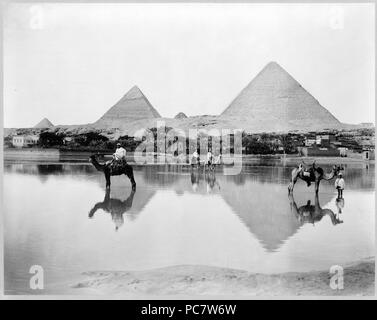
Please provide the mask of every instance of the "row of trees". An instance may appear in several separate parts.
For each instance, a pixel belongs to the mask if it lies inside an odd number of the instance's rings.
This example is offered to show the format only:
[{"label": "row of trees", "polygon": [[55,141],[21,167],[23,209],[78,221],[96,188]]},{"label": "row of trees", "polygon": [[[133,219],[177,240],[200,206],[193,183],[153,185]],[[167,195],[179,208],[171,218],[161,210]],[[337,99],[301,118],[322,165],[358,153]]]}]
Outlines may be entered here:
[{"label": "row of trees", "polygon": [[[116,140],[110,140],[105,136],[95,131],[84,133],[69,137],[58,132],[50,131],[40,132],[38,146],[44,148],[56,148],[72,150],[95,150],[97,151],[114,150],[118,141],[129,151],[134,151],[141,142],[133,137],[125,135]],[[242,133],[242,144],[245,154],[260,154],[293,153],[297,152],[297,137],[289,134],[282,135],[264,134],[254,135]],[[180,153],[185,151],[191,154],[196,149],[200,149],[200,144],[207,144],[209,148],[215,149],[212,146],[212,138],[202,135],[195,141],[189,141],[188,136],[186,139],[186,144],[179,145],[176,151]],[[157,138],[158,129],[155,128],[151,129],[154,136],[155,146],[154,148],[155,152],[164,152],[160,150],[162,146],[158,145]],[[4,145],[12,146],[12,137],[4,137]],[[177,142],[178,138],[169,142],[168,149],[172,143]],[[231,145],[233,144],[234,136],[230,136]],[[221,150],[213,150],[216,154]],[[164,128],[167,131],[171,128]],[[222,148],[222,143],[219,147]]]},{"label": "row of trees", "polygon": [[297,137],[289,134],[283,135],[284,134],[279,135],[265,134],[257,135],[243,134],[242,141],[242,146],[246,149],[244,149],[246,154],[260,154],[264,155],[271,154],[284,153],[291,154],[297,152],[297,146],[300,142],[297,141]]},{"label": "row of trees", "polygon": [[[242,135],[242,146],[245,154],[263,154],[261,155],[284,153],[290,154],[297,153],[297,147],[303,145],[304,141],[304,136],[293,134],[269,134],[265,133],[261,134],[248,134],[244,132]],[[187,137],[185,140],[185,145],[179,149],[183,150],[186,146],[186,153],[191,154],[197,149],[201,149],[199,146],[204,144],[216,154],[220,152],[220,150],[214,150],[215,148],[213,144],[213,138],[201,133],[196,142],[191,140]],[[157,134],[160,129],[154,128],[150,130],[153,131],[155,144],[154,149],[155,152],[162,152],[172,144],[172,143],[177,142],[178,138],[173,141],[169,140],[168,145],[158,145],[157,138]],[[234,140],[234,135],[230,133],[229,141],[230,139],[230,152],[233,152]],[[220,140],[220,149],[222,149],[223,145]],[[218,142],[216,137],[216,146],[218,149]],[[165,129],[167,133],[171,128],[166,128]],[[163,132],[159,132],[162,137]]]},{"label": "row of trees", "polygon": [[38,146],[44,148],[55,148],[77,150],[114,150],[119,141],[128,151],[134,151],[139,142],[135,141],[133,137],[124,136],[119,138],[118,140],[110,140],[106,137],[96,132],[89,132],[72,136],[67,139],[65,135],[60,134],[56,132],[45,131],[40,134],[39,139]]}]

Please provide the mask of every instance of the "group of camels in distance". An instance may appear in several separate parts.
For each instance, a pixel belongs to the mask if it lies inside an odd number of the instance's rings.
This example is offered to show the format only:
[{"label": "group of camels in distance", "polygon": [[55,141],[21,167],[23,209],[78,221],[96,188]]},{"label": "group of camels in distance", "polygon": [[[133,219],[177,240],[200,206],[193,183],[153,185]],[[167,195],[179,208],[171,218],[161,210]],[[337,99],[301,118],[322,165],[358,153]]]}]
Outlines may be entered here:
[{"label": "group of camels in distance", "polygon": [[[291,173],[291,180],[288,186],[288,194],[293,193],[294,187],[296,183],[299,178],[307,183],[308,188],[313,182],[315,186],[315,194],[318,194],[321,180],[325,180],[329,181],[336,177],[341,170],[344,168],[338,165],[334,165],[329,173],[324,172],[323,168],[315,166],[315,160],[312,165],[308,166],[303,162],[293,169]],[[106,182],[106,188],[110,188],[111,182],[111,176],[126,175],[129,179],[131,183],[133,191],[136,189],[136,183],[134,177],[133,168],[125,160],[121,165],[115,166],[107,163],[101,164],[98,162],[96,153],[90,156],[89,160],[97,170],[104,173]],[[213,171],[214,166],[212,166]]]}]

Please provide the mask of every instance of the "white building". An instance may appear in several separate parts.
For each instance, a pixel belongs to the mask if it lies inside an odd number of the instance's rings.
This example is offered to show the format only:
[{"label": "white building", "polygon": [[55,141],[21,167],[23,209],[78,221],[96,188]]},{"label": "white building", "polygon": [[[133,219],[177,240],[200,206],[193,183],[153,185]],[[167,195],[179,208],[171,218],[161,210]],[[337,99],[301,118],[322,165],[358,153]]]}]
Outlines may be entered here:
[{"label": "white building", "polygon": [[310,147],[308,146],[312,146],[317,143],[315,142],[318,141],[314,138],[306,138],[305,142],[305,146]]},{"label": "white building", "polygon": [[73,141],[73,137],[64,137],[63,140],[63,144],[66,144]]},{"label": "white building", "polygon": [[17,147],[19,148],[32,146],[37,144],[39,140],[39,136],[35,135],[31,135],[25,136],[17,135],[19,136],[13,136],[12,141],[13,146]]},{"label": "white building", "polygon": [[339,147],[338,149],[340,153],[341,158],[342,157],[346,157],[347,155],[348,148],[344,147]]}]

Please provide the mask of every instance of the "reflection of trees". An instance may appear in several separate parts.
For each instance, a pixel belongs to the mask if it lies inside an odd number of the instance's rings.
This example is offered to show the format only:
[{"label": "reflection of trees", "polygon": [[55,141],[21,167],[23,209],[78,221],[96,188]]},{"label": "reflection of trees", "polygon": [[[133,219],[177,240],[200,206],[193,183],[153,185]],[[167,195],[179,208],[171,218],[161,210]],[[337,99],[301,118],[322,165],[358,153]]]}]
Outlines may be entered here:
[{"label": "reflection of trees", "polygon": [[[138,171],[142,173],[142,177],[147,184],[166,187],[177,187],[179,184],[179,188],[188,191],[193,191],[192,185],[199,185],[200,175],[203,175],[203,171],[200,167],[193,177],[191,173],[191,169],[183,166],[171,165],[151,165],[153,166],[138,167],[134,168]],[[243,166],[241,174],[223,176],[221,167],[217,167],[215,171],[219,181],[223,180],[227,183],[231,183],[238,186],[242,186],[249,181],[266,184],[288,185],[293,166],[278,166],[274,164],[270,166],[246,165]],[[359,189],[374,189],[374,165],[368,169],[354,168],[345,168],[345,178],[348,190]],[[191,186],[187,185],[186,177],[187,174],[190,174],[190,178]],[[331,165],[321,165],[326,170],[331,170]],[[332,188],[332,182],[325,184],[327,188]]]},{"label": "reflection of trees", "polygon": [[63,166],[64,165],[58,164],[46,164],[48,165],[42,164],[38,164],[37,166],[37,170],[39,175],[44,175],[55,174],[55,175],[64,173]]},{"label": "reflection of trees", "polygon": [[352,168],[345,166],[345,171],[344,178],[346,182],[347,186],[347,189],[374,189],[375,186],[374,167],[372,170],[369,166],[369,169],[365,168],[365,169]]},{"label": "reflection of trees", "polygon": [[22,163],[24,164],[13,164],[5,166],[5,170],[9,172],[14,172],[22,174],[33,175],[58,175],[69,174],[71,175],[92,173],[96,171],[91,165],[83,164],[74,164],[76,165],[68,164],[29,164]]},{"label": "reflection of trees", "polygon": [[237,185],[244,185],[247,178],[244,174],[239,174],[237,175],[232,175],[226,176],[226,180],[232,182]]},{"label": "reflection of trees", "polygon": [[63,174],[63,169],[62,165],[56,164],[52,164],[48,165],[37,165],[37,176],[39,177],[40,181],[44,183],[45,182],[48,180],[48,176],[52,174],[56,175],[60,175]]},{"label": "reflection of trees", "polygon": [[238,185],[243,185],[247,181],[252,181],[264,183],[278,183],[280,184],[289,182],[290,173],[290,169],[283,167],[270,167],[248,166],[244,166],[241,174],[237,175],[226,176],[227,181],[231,181]]},{"label": "reflection of trees", "polygon": [[63,167],[64,173],[73,175],[78,174],[91,174],[94,172],[96,172],[96,170],[92,165],[82,164],[74,164],[76,165],[68,164],[64,164]]},{"label": "reflection of trees", "polygon": [[181,166],[174,165],[170,165],[153,165],[142,167],[141,169],[143,177],[146,183],[158,185],[163,186],[169,186],[174,184],[181,176],[182,170]]},{"label": "reflection of trees", "polygon": [[[261,183],[278,184],[288,184],[291,172],[293,166],[285,167],[275,165],[273,161],[271,166],[248,165],[244,165],[241,174],[235,175],[223,176],[221,167],[216,167],[216,173],[218,177],[227,182],[240,186],[244,185],[248,181],[253,181]],[[41,179],[45,181],[48,175],[59,175],[66,174],[74,176],[97,175],[95,168],[87,164],[40,164],[25,163],[21,164],[5,164],[4,167],[5,172],[14,172],[22,174],[36,175],[41,176]],[[187,180],[185,175],[190,174],[191,168],[185,166],[171,165],[134,166],[135,174],[137,174],[139,179],[142,178],[146,184],[151,185],[167,187],[172,187],[178,184],[186,184],[181,180]],[[369,164],[369,167],[354,167],[354,165],[343,165],[345,168],[344,176],[348,190],[361,189],[373,190],[375,185],[374,176],[374,165]],[[331,165],[322,165],[325,171],[331,171]],[[183,190],[193,190],[190,185],[182,186]],[[198,168],[199,172],[203,174],[202,168]],[[325,184],[332,188],[332,184]]]}]

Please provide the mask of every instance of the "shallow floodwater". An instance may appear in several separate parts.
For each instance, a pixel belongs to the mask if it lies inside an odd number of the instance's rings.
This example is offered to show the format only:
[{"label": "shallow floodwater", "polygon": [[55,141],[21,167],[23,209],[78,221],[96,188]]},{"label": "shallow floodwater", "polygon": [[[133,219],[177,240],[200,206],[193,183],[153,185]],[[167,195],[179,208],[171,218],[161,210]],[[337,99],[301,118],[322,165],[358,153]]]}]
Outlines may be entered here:
[{"label": "shallow floodwater", "polygon": [[[225,176],[219,167],[215,174],[205,174],[202,169],[192,171],[189,167],[169,166],[156,166],[134,167],[137,191],[133,193],[127,177],[112,177],[111,193],[106,194],[104,177],[91,166],[83,164],[5,164],[4,189],[5,214],[4,218],[5,244],[5,289],[7,294],[40,293],[59,293],[68,288],[67,282],[72,282],[85,271],[112,270],[143,270],[175,265],[205,265],[240,269],[261,273],[274,273],[294,271],[328,270],[333,265],[343,265],[374,255],[375,198],[374,187],[375,165],[344,165],[346,186],[343,201],[337,201],[333,182],[321,181],[318,200],[314,195],[314,186],[307,188],[305,182],[297,181],[293,199],[287,196],[287,186],[292,168],[272,163],[268,165],[246,166],[238,176]],[[41,265],[44,270],[45,290],[38,291],[29,289],[30,269],[31,265]],[[323,165],[327,172],[330,166]]]}]

